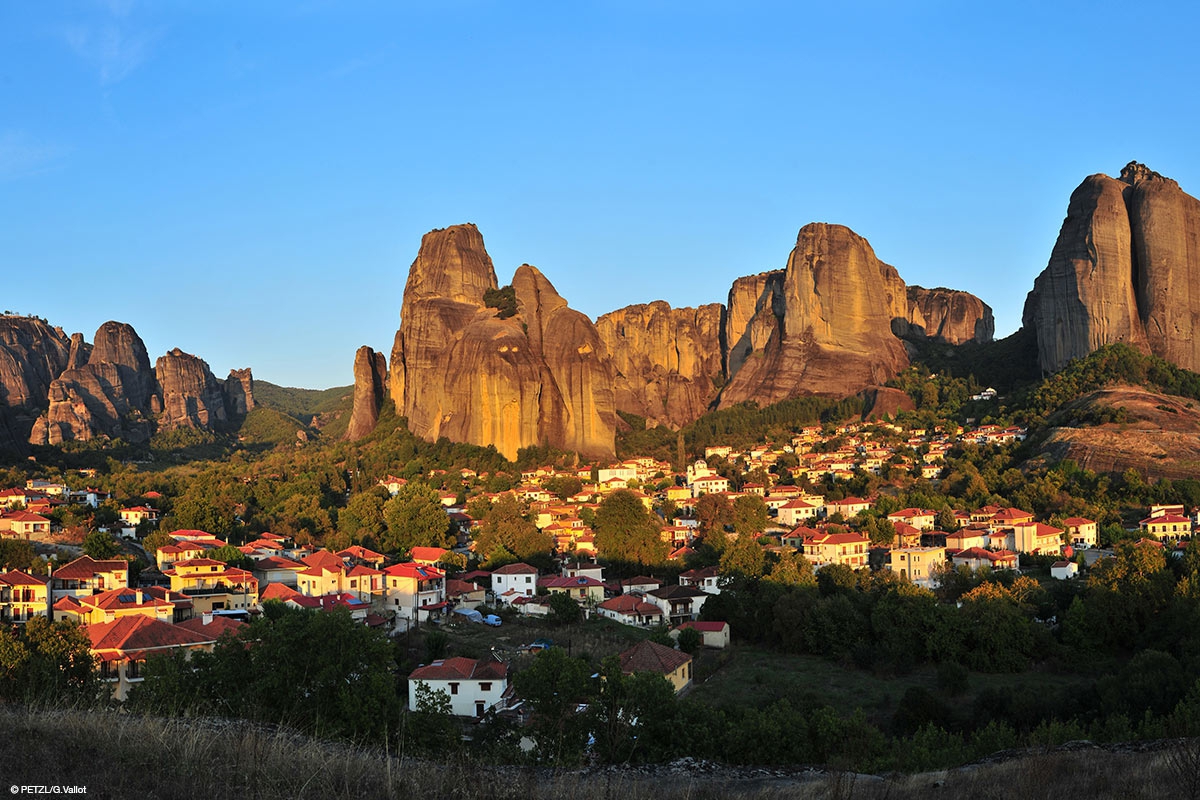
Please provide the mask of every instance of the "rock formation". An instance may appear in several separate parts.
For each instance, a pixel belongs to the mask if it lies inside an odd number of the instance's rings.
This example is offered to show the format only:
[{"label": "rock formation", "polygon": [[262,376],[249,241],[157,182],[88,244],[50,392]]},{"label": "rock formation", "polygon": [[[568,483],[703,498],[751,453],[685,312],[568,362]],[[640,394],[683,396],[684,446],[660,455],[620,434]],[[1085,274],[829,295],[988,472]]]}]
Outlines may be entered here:
[{"label": "rock formation", "polygon": [[0,402],[9,406],[25,406],[45,408],[47,395],[51,382],[68,367],[75,350],[72,339],[68,339],[60,328],[53,328],[43,321],[35,317],[1,316],[0,321]]},{"label": "rock formation", "polygon": [[907,287],[908,312],[902,330],[897,331],[898,335],[909,337],[919,336],[954,345],[972,341],[982,343],[992,340],[994,333],[994,321],[992,309],[978,298],[966,292],[941,288],[927,289],[915,285]]},{"label": "rock formation", "polygon": [[[144,442],[157,430],[191,427],[211,430],[254,407],[251,370],[234,370],[225,384],[216,379],[205,362],[176,348],[159,359],[152,370],[144,344],[131,325],[106,321],[97,332],[92,346],[78,333],[68,339],[58,330],[62,368],[49,383],[40,404],[44,411],[23,434],[30,444],[43,445],[102,437],[120,438],[132,442]],[[26,408],[38,406],[36,398],[24,404]]]},{"label": "rock formation", "polygon": [[785,311],[785,305],[783,289],[785,270],[776,270],[736,279],[729,292],[724,337],[726,349],[725,372],[727,376],[736,374],[751,353],[763,351],[768,341],[781,335],[781,326]]},{"label": "rock formation", "polygon": [[385,398],[388,373],[384,354],[376,352],[368,346],[361,346],[356,353],[354,368],[354,380],[353,407],[345,438],[352,441],[362,438],[373,431],[377,423],[382,404]]},{"label": "rock formation", "polygon": [[252,371],[249,367],[242,369],[232,369],[225,381],[224,387],[227,415],[231,418],[244,416],[255,408]]},{"label": "rock formation", "polygon": [[[767,337],[761,350],[752,347],[723,390],[718,404],[724,408],[750,399],[764,405],[802,394],[845,396],[872,385],[883,383],[909,364],[903,347],[892,331],[892,320],[908,314],[906,287],[894,268],[878,260],[867,241],[844,226],[814,223],[802,228],[789,260],[778,299],[772,290],[770,304],[761,295],[751,325]],[[728,341],[739,343],[754,332],[730,330]],[[766,316],[768,304],[774,323]],[[772,282],[768,272],[764,287]]]},{"label": "rock formation", "polygon": [[647,304],[630,306],[599,317],[595,326],[615,369],[615,407],[677,429],[704,414],[717,395],[724,372],[722,339],[725,308],[716,303],[694,308],[672,308],[662,300]]},{"label": "rock formation", "polygon": [[1051,373],[1105,345],[1122,341],[1167,359],[1186,369],[1200,370],[1200,246],[1200,201],[1182,192],[1177,183],[1131,161],[1117,180],[1101,174],[1088,177],[1072,194],[1065,219],[1045,270],[1038,276],[1024,306],[1023,325],[1037,333],[1040,368]]},{"label": "rock formation", "polygon": [[107,321],[97,331],[91,353],[86,363],[62,373],[50,384],[48,410],[35,423],[29,441],[34,444],[55,444],[69,440],[88,440],[100,435],[118,437],[135,442],[147,440],[152,432],[150,417],[157,389],[144,344],[130,325]]},{"label": "rock formation", "polygon": [[614,452],[615,417],[609,367],[601,356],[599,339],[588,317],[571,310],[539,271],[524,266],[514,278],[515,314],[486,305],[485,293],[498,290],[494,269],[475,225],[460,225],[427,233],[408,276],[401,312],[401,323],[392,351],[389,393],[414,434],[431,441],[440,437],[494,447],[511,460],[523,446],[546,445],[598,455],[610,455]]},{"label": "rock formation", "polygon": [[227,420],[226,401],[223,384],[217,381],[205,361],[176,348],[156,360],[155,376],[160,390],[150,407],[157,416],[157,430],[170,430],[186,427],[210,430]]}]

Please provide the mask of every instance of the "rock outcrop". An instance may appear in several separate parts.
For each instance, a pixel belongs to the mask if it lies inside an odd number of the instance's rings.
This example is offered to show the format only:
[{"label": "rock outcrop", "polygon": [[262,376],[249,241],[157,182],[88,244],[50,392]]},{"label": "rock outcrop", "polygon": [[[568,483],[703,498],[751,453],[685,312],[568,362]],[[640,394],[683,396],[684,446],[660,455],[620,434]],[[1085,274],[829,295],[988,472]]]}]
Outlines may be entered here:
[{"label": "rock outcrop", "polygon": [[615,428],[610,371],[601,356],[599,339],[588,317],[571,310],[539,271],[524,266],[513,281],[517,312],[487,306],[485,294],[499,289],[492,262],[474,225],[460,225],[427,233],[410,271],[404,294],[400,327],[393,347],[389,390],[394,403],[415,434],[431,441],[443,436],[455,441],[494,446],[511,460],[523,446],[546,445],[598,455],[612,455],[615,445]]},{"label": "rock outcrop", "polygon": [[[751,400],[764,405],[802,394],[845,396],[872,385],[883,383],[909,364],[900,340],[892,333],[892,319],[908,316],[906,287],[894,268],[878,260],[867,241],[844,226],[816,223],[802,227],[785,271],[780,298],[771,297],[773,324],[767,316],[764,301],[750,324],[757,322],[768,337],[761,350],[751,348],[721,393],[720,408]],[[728,341],[741,342],[747,333],[731,329]]]},{"label": "rock outcrop", "polygon": [[1176,183],[1133,161],[1114,179],[1102,174],[1088,177],[1072,194],[1067,214],[1045,270],[1038,276],[1025,304],[1022,324],[1037,334],[1040,367],[1048,373],[1059,370],[1072,360],[1110,343],[1124,342],[1167,359],[1188,370],[1200,369],[1200,201],[1184,193]]},{"label": "rock outcrop", "polygon": [[98,329],[90,355],[83,365],[63,372],[49,385],[48,410],[35,423],[29,440],[34,444],[55,444],[71,440],[89,440],[101,435],[139,442],[148,439],[152,431],[150,419],[157,386],[143,342],[130,325],[109,321]]},{"label": "rock outcrop", "polygon": [[135,330],[127,324],[109,321],[100,326],[90,346],[79,333],[67,338],[59,331],[62,368],[46,388],[41,405],[44,410],[24,436],[34,445],[53,445],[72,440],[86,441],[99,437],[120,438],[134,443],[147,441],[155,431],[188,427],[212,430],[254,408],[251,370],[233,370],[226,382],[217,381],[204,361],[177,348],[159,358],[152,369],[145,346]]},{"label": "rock outcrop", "polygon": [[344,438],[352,441],[360,439],[373,431],[377,424],[382,404],[386,396],[388,375],[385,356],[364,345],[356,353],[354,365],[354,385],[352,415]]},{"label": "rock outcrop", "polygon": [[970,342],[986,343],[992,340],[994,333],[994,321],[992,309],[978,298],[966,292],[942,288],[928,289],[915,285],[907,287],[908,313],[897,334],[907,338],[919,336],[954,345]]},{"label": "rock outcrop", "polygon": [[781,335],[782,320],[785,314],[784,285],[785,270],[776,270],[739,278],[734,281],[729,292],[724,337],[726,349],[725,372],[727,376],[736,374],[751,353],[761,353],[772,338],[778,339]]},{"label": "rock outcrop", "polygon": [[155,375],[160,392],[152,403],[152,410],[157,416],[157,430],[172,430],[185,427],[210,430],[227,421],[226,400],[223,384],[216,379],[205,361],[176,348],[156,360]]},{"label": "rock outcrop", "polygon": [[716,303],[694,308],[672,308],[662,300],[647,304],[630,306],[598,317],[595,327],[610,357],[615,373],[614,387],[616,408],[642,416],[677,429],[696,419],[706,411],[717,395],[724,372],[722,339],[725,308]]},{"label": "rock outcrop", "polygon": [[230,418],[243,417],[255,408],[252,371],[249,367],[241,369],[232,369],[224,383],[224,391],[227,414]]},{"label": "rock outcrop", "polygon": [[48,390],[52,381],[68,368],[75,350],[73,339],[68,339],[61,329],[52,327],[42,320],[34,317],[2,316],[0,320],[0,403],[10,406],[46,407]]}]

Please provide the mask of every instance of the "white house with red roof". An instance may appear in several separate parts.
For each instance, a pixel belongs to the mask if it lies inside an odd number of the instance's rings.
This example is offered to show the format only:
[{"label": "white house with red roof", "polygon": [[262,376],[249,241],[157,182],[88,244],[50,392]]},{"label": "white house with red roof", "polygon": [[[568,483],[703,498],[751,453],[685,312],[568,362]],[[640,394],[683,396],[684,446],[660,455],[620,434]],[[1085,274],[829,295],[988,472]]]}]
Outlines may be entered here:
[{"label": "white house with red roof", "polygon": [[931,509],[911,508],[905,508],[887,515],[888,520],[894,522],[904,522],[921,530],[932,530],[935,524],[937,512]]},{"label": "white house with red roof", "polygon": [[538,578],[538,587],[544,589],[550,594],[564,594],[582,604],[593,604],[604,600],[604,584],[595,578],[584,576],[569,577],[565,576],[543,576]]},{"label": "white house with red roof", "polygon": [[97,560],[85,555],[68,563],[53,572],[51,580],[51,604],[64,596],[81,597],[115,588],[122,588],[128,586],[128,573],[129,563],[123,559]]},{"label": "white house with red roof", "polygon": [[127,616],[144,616],[168,622],[174,622],[174,603],[151,594],[146,594],[139,588],[123,587],[81,597],[63,597],[53,605],[54,620],[72,620],[83,625],[89,625],[114,621]]},{"label": "white house with red roof", "polygon": [[697,588],[708,594],[720,594],[722,589],[722,577],[717,567],[711,566],[685,571],[679,575],[679,585]]},{"label": "white house with red roof", "polygon": [[689,621],[681,624],[669,632],[671,638],[677,640],[682,630],[693,629],[699,632],[702,637],[702,645],[717,649],[724,649],[730,645],[731,640],[729,623],[722,621]]},{"label": "white house with red roof", "polygon": [[408,676],[408,703],[410,709],[418,709],[419,691],[441,692],[449,701],[452,713],[457,716],[475,718],[483,716],[488,710],[504,707],[509,686],[507,664],[494,659],[475,660],[463,657],[455,657],[435,661],[431,664],[419,667]]},{"label": "white house with red roof", "polygon": [[692,481],[691,485],[693,496],[697,498],[705,494],[718,494],[728,492],[730,487],[728,478],[718,475],[710,475],[703,477],[699,477]]},{"label": "white house with red roof", "polygon": [[845,519],[850,519],[856,516],[863,511],[869,510],[871,506],[871,502],[865,499],[853,496],[849,496],[840,500],[829,500],[825,501],[824,508],[827,515],[831,515],[840,512]]},{"label": "white house with red roof", "polygon": [[251,572],[238,568],[230,567],[223,562],[205,557],[177,562],[169,569],[162,572],[169,578],[171,591],[181,593],[192,599],[196,613],[210,613],[215,610],[250,610],[259,604],[259,582]]},{"label": "white house with red roof", "polygon": [[402,626],[401,619],[420,623],[427,620],[432,616],[440,616],[447,608],[445,589],[445,573],[435,567],[406,562],[388,567],[384,571],[386,609],[395,613],[398,627]]},{"label": "white house with red roof", "polygon": [[1098,546],[1098,526],[1096,521],[1080,517],[1071,517],[1063,520],[1063,525],[1070,537],[1070,543],[1075,549],[1086,548],[1093,548]]},{"label": "white house with red roof", "polygon": [[995,570],[1009,569],[1014,570],[1019,569],[1019,553],[1007,550],[988,550],[980,548],[970,548],[953,555],[950,560],[954,566],[966,566],[976,570],[985,567]]},{"label": "white house with red roof", "polygon": [[803,555],[817,568],[830,564],[843,564],[855,569],[867,566],[868,561],[869,539],[861,534],[856,532],[831,533],[827,532],[818,532],[803,539]]},{"label": "white house with red roof", "polygon": [[492,572],[492,592],[498,602],[509,604],[518,597],[533,597],[536,593],[538,572],[536,568],[522,562],[501,566]]},{"label": "white house with red roof", "polygon": [[1139,528],[1144,535],[1151,536],[1160,541],[1177,541],[1183,538],[1190,538],[1192,530],[1192,523],[1190,518],[1174,513],[1162,513],[1155,516],[1151,516],[1139,521]]},{"label": "white house with red roof", "polygon": [[778,507],[776,520],[779,524],[790,527],[795,527],[805,520],[817,517],[821,509],[799,498],[794,498],[784,503]]},{"label": "white house with red roof", "polygon": [[1014,525],[1013,529],[1015,545],[1014,549],[1020,552],[1057,555],[1061,553],[1063,545],[1063,529],[1037,522],[1027,522]]},{"label": "white house with red roof", "polygon": [[623,594],[600,603],[597,607],[597,612],[600,616],[618,621],[623,624],[640,627],[648,627],[663,622],[664,618],[663,610],[655,603],[647,602],[641,594]]},{"label": "white house with red roof", "polygon": [[24,510],[15,510],[0,514],[0,530],[14,537],[28,540],[35,537],[40,537],[50,534],[50,520],[36,513]]},{"label": "white house with red roof", "polygon": [[942,547],[921,547],[904,547],[892,549],[889,553],[889,569],[918,586],[930,588],[946,564],[946,549]]}]

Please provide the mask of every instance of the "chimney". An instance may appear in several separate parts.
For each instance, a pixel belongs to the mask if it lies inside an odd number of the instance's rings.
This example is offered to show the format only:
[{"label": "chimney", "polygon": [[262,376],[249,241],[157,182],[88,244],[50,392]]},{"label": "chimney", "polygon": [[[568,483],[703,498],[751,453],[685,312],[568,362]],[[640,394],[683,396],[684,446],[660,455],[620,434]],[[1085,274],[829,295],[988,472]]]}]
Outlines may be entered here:
[{"label": "chimney", "polygon": [[212,623],[213,619],[213,615],[210,611],[202,614],[202,624],[206,626]]}]

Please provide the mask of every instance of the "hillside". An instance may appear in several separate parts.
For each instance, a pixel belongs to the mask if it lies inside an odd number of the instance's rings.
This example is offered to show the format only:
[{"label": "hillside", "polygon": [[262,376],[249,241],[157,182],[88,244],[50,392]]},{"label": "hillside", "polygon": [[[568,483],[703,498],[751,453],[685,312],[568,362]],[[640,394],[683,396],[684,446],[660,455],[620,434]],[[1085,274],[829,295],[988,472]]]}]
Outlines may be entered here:
[{"label": "hillside", "polygon": [[256,403],[282,412],[297,419],[305,425],[311,424],[313,418],[320,415],[350,410],[353,392],[353,386],[334,387],[322,390],[278,386],[269,382],[256,379],[254,383],[254,394]]}]

